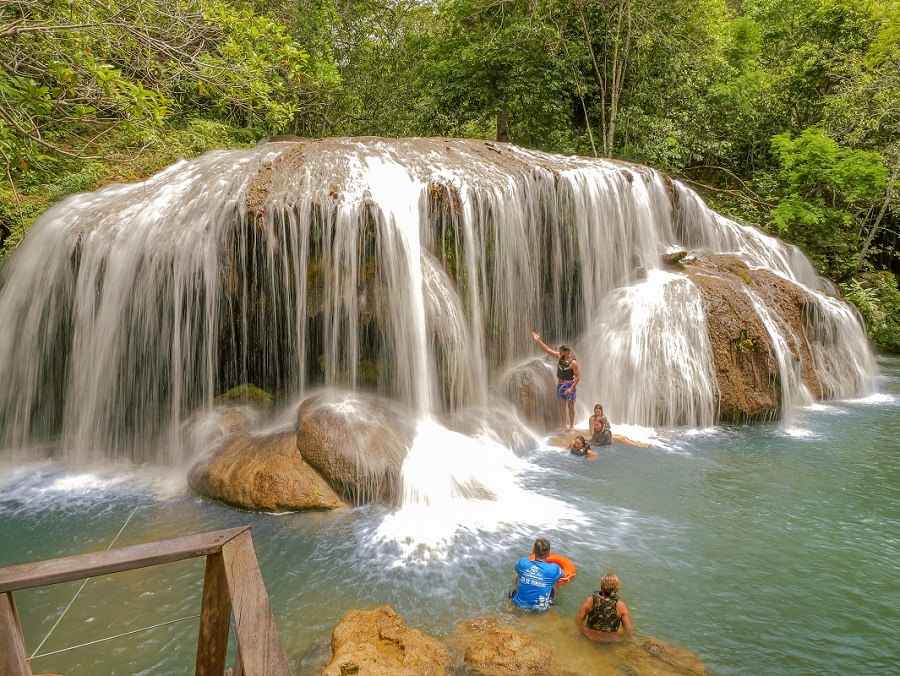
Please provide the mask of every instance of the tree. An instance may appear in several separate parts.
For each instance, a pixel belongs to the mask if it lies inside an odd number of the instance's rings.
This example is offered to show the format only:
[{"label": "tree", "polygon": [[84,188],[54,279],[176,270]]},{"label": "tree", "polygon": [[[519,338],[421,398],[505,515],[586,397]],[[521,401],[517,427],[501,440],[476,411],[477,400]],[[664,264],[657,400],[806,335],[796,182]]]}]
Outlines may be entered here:
[{"label": "tree", "polygon": [[777,176],[782,197],[771,213],[772,220],[779,232],[801,245],[810,255],[820,271],[837,280],[842,280],[857,271],[859,252],[866,247],[859,236],[875,205],[889,188],[888,172],[879,153],[843,148],[819,127],[811,127],[796,138],[787,133],[774,136],[772,143],[773,152],[779,164]]}]

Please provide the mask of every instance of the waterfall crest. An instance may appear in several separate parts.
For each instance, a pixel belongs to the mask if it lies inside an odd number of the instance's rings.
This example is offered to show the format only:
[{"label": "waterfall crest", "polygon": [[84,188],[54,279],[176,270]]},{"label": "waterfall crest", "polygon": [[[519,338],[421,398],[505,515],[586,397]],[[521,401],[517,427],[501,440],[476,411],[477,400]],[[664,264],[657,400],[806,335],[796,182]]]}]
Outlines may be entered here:
[{"label": "waterfall crest", "polygon": [[[447,139],[324,139],[264,144],[252,149],[214,152],[174,166],[141,184],[110,186],[65,200],[45,213],[2,271],[0,301],[0,448],[25,449],[50,443],[73,462],[114,455],[173,464],[191,457],[179,429],[192,412],[209,406],[218,393],[251,382],[286,403],[321,385],[373,391],[401,403],[423,418],[496,401],[498,377],[511,365],[536,355],[529,331],[537,328],[548,341],[573,343],[581,368],[580,402],[603,401],[612,420],[636,425],[708,425],[718,419],[720,389],[695,276],[662,260],[672,250],[735,255],[752,271],[763,270],[803,291],[805,335],[786,336],[790,329],[760,310],[779,347],[806,342],[808,364],[780,355],[780,404],[790,407],[809,398],[863,395],[870,390],[876,366],[861,326],[845,303],[824,294],[834,290],[795,248],[715,214],[689,189],[644,166],[541,153],[503,144]],[[817,373],[817,388],[803,381],[807,370]]]}]

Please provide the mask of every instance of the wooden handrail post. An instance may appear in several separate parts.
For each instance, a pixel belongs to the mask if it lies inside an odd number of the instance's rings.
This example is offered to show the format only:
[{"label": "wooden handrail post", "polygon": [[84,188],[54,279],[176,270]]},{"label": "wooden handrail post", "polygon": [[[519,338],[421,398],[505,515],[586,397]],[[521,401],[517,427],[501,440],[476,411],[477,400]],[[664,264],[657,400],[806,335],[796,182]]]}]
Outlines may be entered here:
[{"label": "wooden handrail post", "polygon": [[253,546],[249,530],[245,530],[223,545],[222,550],[228,587],[232,601],[240,666],[245,676],[290,676],[290,670],[285,652],[279,636]]},{"label": "wooden handrail post", "polygon": [[0,593],[0,673],[4,676],[33,676],[28,660],[20,624],[12,592]]},{"label": "wooden handrail post", "polygon": [[0,568],[0,676],[32,676],[20,623],[12,595],[14,591],[142,568],[203,556],[207,557],[203,590],[195,676],[222,676],[227,656],[230,620],[234,613],[237,655],[233,676],[291,676],[288,661],[278,633],[253,546],[249,526],[235,528],[9,567]]},{"label": "wooden handrail post", "polygon": [[221,676],[224,671],[227,653],[228,637],[232,606],[229,594],[223,557],[221,553],[207,555],[201,610],[196,668],[196,676]]}]

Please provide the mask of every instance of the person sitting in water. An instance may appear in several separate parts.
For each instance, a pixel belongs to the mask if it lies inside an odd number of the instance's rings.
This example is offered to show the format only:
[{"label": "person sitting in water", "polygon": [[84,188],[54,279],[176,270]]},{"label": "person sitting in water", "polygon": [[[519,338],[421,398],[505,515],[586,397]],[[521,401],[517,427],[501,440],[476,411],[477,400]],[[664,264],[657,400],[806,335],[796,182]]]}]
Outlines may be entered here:
[{"label": "person sitting in water", "polygon": [[566,345],[561,345],[555,350],[542,341],[540,335],[532,330],[532,337],[545,352],[558,360],[557,369],[557,398],[559,405],[560,431],[574,434],[575,410],[575,403],[577,396],[576,388],[580,378],[580,373],[577,361],[573,355],[571,349]]},{"label": "person sitting in water", "polygon": [[568,449],[572,455],[582,456],[589,460],[596,459],[598,456],[591,448],[582,435],[577,435],[573,441],[569,444]]},{"label": "person sitting in water", "polygon": [[535,560],[530,560],[527,556],[520,559],[516,564],[516,587],[509,593],[510,597],[516,605],[524,609],[542,611],[548,610],[550,606],[563,574],[562,568],[555,563],[549,563],[545,560],[550,553],[550,542],[546,539],[540,538],[535,541],[532,552]]},{"label": "person sitting in water", "polygon": [[612,441],[617,441],[631,445],[646,448],[652,448],[651,444],[640,442],[629,438],[623,435],[612,433],[610,424],[603,412],[603,407],[599,404],[595,404],[594,409],[594,413],[589,420],[589,430],[591,434],[590,443],[594,446],[610,446]]},{"label": "person sitting in water", "polygon": [[593,592],[591,597],[587,598],[581,606],[576,617],[576,623],[583,634],[588,638],[595,641],[610,641],[617,640],[620,636],[620,628],[624,628],[628,637],[632,639],[632,629],[629,611],[625,603],[617,598],[620,587],[619,578],[613,574],[605,574],[600,581],[600,590]]}]

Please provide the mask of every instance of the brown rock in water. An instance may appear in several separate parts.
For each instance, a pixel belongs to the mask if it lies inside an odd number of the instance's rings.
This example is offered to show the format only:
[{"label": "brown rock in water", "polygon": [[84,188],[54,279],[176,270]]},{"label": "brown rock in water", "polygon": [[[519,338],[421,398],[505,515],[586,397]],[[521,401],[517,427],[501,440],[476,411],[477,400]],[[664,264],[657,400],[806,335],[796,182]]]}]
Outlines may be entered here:
[{"label": "brown rock in water", "polygon": [[535,359],[526,363],[510,368],[503,377],[501,387],[507,398],[514,404],[517,414],[537,429],[555,428],[558,424],[558,406],[556,398],[556,382],[555,373],[544,360]]},{"label": "brown rock in water", "polygon": [[296,444],[296,436],[292,431],[267,435],[257,435],[245,433],[234,434],[221,439],[210,452],[193,466],[188,475],[188,483],[191,489],[204,496],[244,508],[269,511],[334,509],[347,506],[322,477],[300,457]]},{"label": "brown rock in water", "polygon": [[496,618],[486,617],[476,617],[458,624],[453,639],[454,646],[458,646],[463,655],[465,667],[473,673],[489,676],[511,676],[519,674],[538,674],[552,676],[561,673],[551,650],[527,633],[508,625],[501,624]]},{"label": "brown rock in water", "polygon": [[815,399],[823,396],[823,388],[815,369],[816,360],[810,349],[807,315],[816,304],[810,293],[801,287],[767,270],[751,269],[735,256],[705,253],[685,265],[685,270],[702,294],[720,394],[720,415],[723,420],[738,421],[777,418],[782,405],[781,376],[770,336],[745,289],[749,288],[763,303],[781,328],[793,360],[801,366],[800,379]]},{"label": "brown rock in water", "polygon": [[725,420],[738,421],[776,417],[780,406],[780,392],[776,386],[778,367],[769,335],[750,298],[741,288],[750,282],[749,269],[734,257],[711,257],[706,254],[686,266],[686,271],[701,293],[707,321],[708,332],[720,395],[720,417]]},{"label": "brown rock in water", "polygon": [[436,640],[413,628],[407,627],[397,613],[388,605],[368,611],[352,610],[344,616],[332,634],[333,659],[323,672],[323,676],[427,676],[445,674],[450,666],[449,652]]},{"label": "brown rock in water", "polygon": [[303,459],[321,473],[344,498],[356,504],[378,501],[391,504],[398,499],[401,482],[401,468],[415,435],[414,414],[398,403],[365,393],[329,391],[306,399],[299,408],[297,446]]},{"label": "brown rock in water", "polygon": [[706,672],[705,665],[698,657],[688,650],[654,639],[649,639],[638,643],[630,643],[625,645],[626,649],[623,654],[622,665],[627,673],[631,673],[641,676],[703,676]]},{"label": "brown rock in water", "polygon": [[687,251],[682,250],[678,251],[674,251],[663,254],[661,258],[663,264],[673,267],[681,267],[681,261],[687,257]]}]

